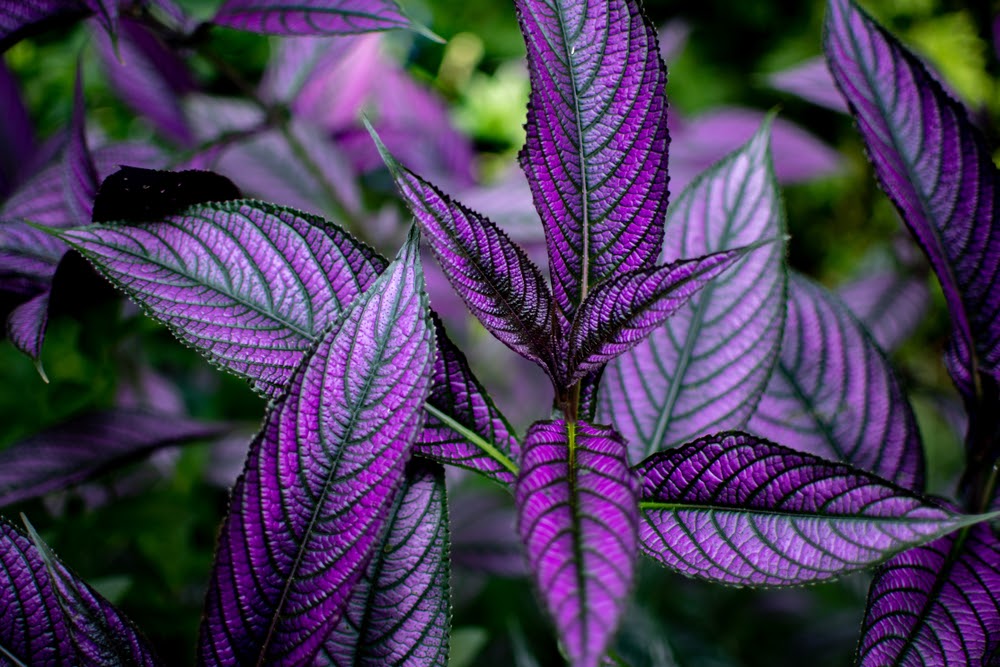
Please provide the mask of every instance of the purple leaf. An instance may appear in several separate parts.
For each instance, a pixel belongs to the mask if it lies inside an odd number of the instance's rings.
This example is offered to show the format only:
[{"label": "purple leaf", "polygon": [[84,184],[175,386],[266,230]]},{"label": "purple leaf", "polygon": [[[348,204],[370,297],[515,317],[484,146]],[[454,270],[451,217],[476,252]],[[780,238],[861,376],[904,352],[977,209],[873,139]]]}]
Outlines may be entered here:
[{"label": "purple leaf", "polygon": [[[783,243],[775,243],[750,254],[704,288],[643,342],[608,365],[600,390],[598,413],[602,421],[612,421],[629,443],[631,460],[636,463],[655,451],[673,447],[718,430],[743,428],[768,380],[779,351],[784,320],[785,276]],[[666,224],[668,243],[663,256],[665,263],[688,257],[697,257],[783,237],[784,215],[767,148],[769,126],[765,124],[749,143],[691,184],[671,206]]]},{"label": "purple leaf", "polygon": [[650,457],[636,468],[642,482],[640,538],[643,551],[657,561],[688,576],[738,585],[790,585],[829,579],[874,564],[904,549],[925,543],[956,529],[992,517],[958,515],[871,474],[740,433],[722,433]]},{"label": "purple leaf", "polygon": [[848,112],[843,96],[838,91],[829,67],[823,57],[816,57],[803,62],[791,68],[774,73],[768,76],[768,83],[774,88],[794,95],[820,106],[839,112]]},{"label": "purple leaf", "polygon": [[37,363],[40,357],[45,333],[47,327],[50,292],[46,290],[24,302],[11,311],[7,318],[6,329],[7,336],[16,349],[22,352]]},{"label": "purple leaf", "polygon": [[121,664],[150,666],[158,664],[147,643],[133,625],[108,602],[69,572],[38,539],[35,543],[5,520],[0,518],[0,607],[4,612],[0,617],[0,663],[7,665],[98,665]]},{"label": "purple leaf", "polygon": [[249,379],[257,390],[272,398],[281,394],[300,360],[319,335],[372,280],[385,265],[380,257],[336,227],[311,216],[257,202],[226,202],[193,207],[185,215],[171,216],[159,222],[130,225],[93,225],[66,233],[65,238],[126,293],[174,331],[177,336],[206,355],[212,363]]},{"label": "purple leaf", "polygon": [[426,297],[423,293],[416,234],[405,245],[395,263],[346,309],[340,326],[331,329],[295,372],[287,396],[270,413],[250,452],[245,470],[234,488],[230,513],[223,525],[199,642],[199,664],[310,664],[345,612],[353,590],[375,552],[414,441],[423,423],[422,407],[429,391],[434,349]]},{"label": "purple leaf", "polygon": [[437,464],[415,461],[408,467],[406,480],[397,500],[387,532],[364,576],[354,589],[346,611],[314,663],[315,667],[330,665],[358,666],[407,665],[435,667],[448,667],[451,615],[448,519],[445,498],[444,470]]},{"label": "purple leaf", "polygon": [[481,573],[510,578],[522,577],[527,574],[524,549],[517,535],[516,524],[516,510],[510,494],[498,488],[491,488],[481,485],[464,485],[449,493],[450,501],[450,517],[452,529],[451,560],[456,567],[475,573]]},{"label": "purple leaf", "polygon": [[900,554],[877,569],[869,592],[867,612],[863,623],[856,664],[860,666],[891,664],[903,666],[937,665],[951,667],[995,664],[1000,638],[1000,544],[994,532],[987,525],[978,525]]},{"label": "purple leaf", "polygon": [[553,335],[552,297],[544,277],[519,246],[491,221],[461,205],[398,163],[373,134],[401,194],[424,231],[431,249],[455,290],[487,330],[511,349],[543,368],[557,386],[561,379],[556,364]]},{"label": "purple leaf", "polygon": [[36,153],[34,132],[28,112],[23,102],[17,80],[0,60],[0,118],[4,118],[4,123],[0,124],[0,200],[4,199],[28,174],[27,169]]},{"label": "purple leaf", "polygon": [[964,108],[944,91],[917,58],[848,0],[831,0],[827,20],[825,45],[829,66],[855,117],[880,182],[929,259],[941,283],[951,315],[953,329],[946,358],[954,381],[968,401],[975,395],[978,372],[1000,383],[1000,291],[996,285],[1000,271],[1000,234],[996,229],[997,199],[996,170],[982,134],[971,123]]},{"label": "purple leaf", "polygon": [[926,280],[897,270],[887,269],[873,272],[839,287],[836,293],[855,317],[863,323],[881,349],[888,353],[893,351],[914,332],[927,312],[931,297]]},{"label": "purple leaf", "polygon": [[17,42],[29,32],[33,31],[45,23],[68,21],[83,17],[90,13],[91,9],[84,0],[0,0],[0,52],[4,51]]},{"label": "purple leaf", "polygon": [[8,221],[0,220],[0,275],[14,275],[21,276],[36,282],[41,286],[47,286],[51,281],[59,262],[67,248],[66,244],[49,234],[43,231],[19,221]]},{"label": "purple leaf", "polygon": [[212,22],[216,24],[263,34],[286,35],[342,35],[410,27],[411,23],[401,12],[394,0],[228,0],[217,12]]},{"label": "purple leaf", "polygon": [[528,2],[518,0],[515,4],[526,43],[532,90],[528,111],[526,143],[518,158],[533,190],[535,204],[545,225],[554,295],[565,325],[569,322],[591,288],[614,274],[652,266],[663,244],[663,220],[667,202],[667,177],[666,70],[659,57],[655,30],[650,26],[636,3],[629,0],[594,0],[572,3],[555,0]]},{"label": "purple leaf", "polygon": [[137,627],[95,591],[65,568],[25,519],[30,538],[48,574],[48,586],[57,599],[62,612],[59,634],[67,634],[70,638],[76,654],[71,664],[93,667],[101,667],[109,665],[126,665],[140,667],[154,667],[161,664]]},{"label": "purple leaf", "polygon": [[[716,108],[695,118],[680,120],[675,112],[671,117],[671,137],[670,172],[672,191],[684,190],[701,173],[749,140],[768,117],[768,113],[744,108]],[[770,141],[775,173],[779,183],[795,183],[811,180],[836,173],[841,167],[841,158],[837,152],[800,127],[780,118],[774,118]]]},{"label": "purple leaf", "polygon": [[520,458],[519,444],[512,434],[513,430],[495,406],[490,396],[473,374],[464,355],[447,336],[438,317],[433,315],[438,351],[433,370],[433,384],[426,408],[427,412],[426,422],[414,449],[422,456],[478,472],[505,485],[513,484],[517,473],[516,461]]},{"label": "purple leaf", "polygon": [[911,489],[923,489],[924,467],[921,440],[915,419],[897,378],[883,354],[843,304],[821,287],[794,273],[789,284],[788,313],[779,361],[747,429],[770,440],[823,457],[847,462]]},{"label": "purple leaf", "polygon": [[[250,381],[257,391],[272,399],[281,395],[303,356],[359,293],[366,289],[386,265],[385,260],[335,226],[312,216],[258,202],[228,202],[195,207],[182,216],[172,216],[160,222],[110,226],[92,225],[65,235],[101,272],[188,345],[205,355],[211,362]],[[503,418],[472,373],[465,358],[438,329],[439,352],[434,369],[434,386],[427,407],[429,414],[416,451],[429,457],[473,469],[508,484],[514,479],[517,444]]]},{"label": "purple leaf", "polygon": [[121,99],[136,112],[149,118],[158,130],[171,140],[185,146],[192,142],[193,137],[180,103],[180,97],[194,89],[194,83],[183,61],[152,32],[138,23],[126,19],[121,21],[121,30],[116,50],[111,38],[102,34],[96,37],[97,51],[110,83]]},{"label": "purple leaf", "polygon": [[66,200],[66,207],[74,224],[84,224],[91,220],[94,199],[99,183],[97,170],[86,141],[85,126],[86,121],[82,79],[82,70],[78,68],[75,86],[75,98],[69,140],[64,157],[63,178]]},{"label": "purple leaf", "polygon": [[216,437],[228,430],[224,425],[201,422],[174,415],[165,415],[135,410],[118,409],[87,414],[67,421],[0,450],[0,506],[23,501],[90,480],[108,471],[139,460],[163,447]]},{"label": "purple leaf", "polygon": [[661,325],[696,293],[746,254],[746,248],[715,253],[699,259],[682,260],[660,267],[640,269],[610,278],[593,290],[586,298],[578,311],[570,338],[568,384],[572,384],[587,373],[600,370],[604,365],[642,342],[648,334]]},{"label": "purple leaf", "polygon": [[598,666],[620,621],[632,584],[637,553],[637,482],[628,467],[626,445],[619,435],[605,427],[560,421],[535,422],[526,435],[522,468],[515,491],[518,514],[518,531],[525,546],[536,587],[554,621],[565,653],[574,667]]},{"label": "purple leaf", "polygon": [[[238,137],[237,141],[224,142],[197,157],[193,167],[217,171],[231,178],[244,191],[266,200],[322,215],[332,213],[357,213],[361,207],[360,193],[348,159],[335,145],[314,126],[294,121],[290,124],[287,136],[280,130],[271,128],[264,112],[257,106],[247,101],[203,96],[192,96],[187,99],[186,109],[198,141],[211,142],[223,136]],[[305,166],[289,142],[294,140],[316,169]]]}]

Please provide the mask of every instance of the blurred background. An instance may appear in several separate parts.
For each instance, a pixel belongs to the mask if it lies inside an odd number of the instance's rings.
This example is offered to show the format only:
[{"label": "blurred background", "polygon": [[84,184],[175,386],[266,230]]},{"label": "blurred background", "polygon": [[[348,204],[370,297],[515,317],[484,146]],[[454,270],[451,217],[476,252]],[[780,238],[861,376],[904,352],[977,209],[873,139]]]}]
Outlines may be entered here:
[{"label": "blurred background", "polygon": [[[777,174],[784,186],[792,266],[845,293],[873,272],[892,269],[917,282],[918,313],[901,339],[884,343],[910,392],[927,448],[931,491],[948,494],[959,462],[962,424],[954,416],[957,405],[940,358],[947,327],[945,308],[891,206],[877,188],[855,132],[820,64],[824,2],[809,0],[705,0],[701,2],[646,0],[646,12],[661,30],[671,113],[671,193],[751,136],[770,109],[779,113],[772,146]],[[202,419],[234,423],[236,434],[222,441],[160,452],[156,458],[77,489],[3,508],[7,518],[26,512],[61,557],[145,629],[171,664],[190,664],[217,528],[250,437],[260,423],[264,405],[242,381],[217,372],[158,325],[114,300],[87,312],[52,319],[41,360],[51,382],[45,385],[31,362],[5,341],[0,342],[0,448],[72,416],[114,404],[140,383],[146,398]],[[328,102],[357,84],[350,71],[329,75],[292,111],[321,125],[349,160],[357,201],[317,211],[345,218],[390,255],[407,222],[355,122],[359,107],[371,115],[396,154],[409,154],[450,191],[502,223],[522,242],[540,249],[541,230],[516,170],[529,88],[521,38],[511,0],[399,0],[408,13],[443,39],[441,43],[404,31],[345,47],[358,68],[377,66],[397,77],[392,85],[364,90],[352,116],[338,125]],[[864,606],[866,575],[803,590],[753,591],[711,586],[674,576],[646,562],[618,647],[630,665],[844,665],[850,661]],[[452,665],[557,665],[557,648],[521,572],[506,494],[457,475],[452,484],[455,510],[454,631]],[[13,46],[2,58],[16,80],[39,141],[67,127],[76,62],[82,62],[91,142],[143,142],[171,152],[184,143],[136,112],[121,92],[93,25],[55,26]],[[998,135],[1000,112],[993,16],[997,3],[975,0],[870,0],[862,4],[929,63],[992,139]],[[547,390],[543,381],[470,321],[439,276],[430,275],[432,298],[500,405],[519,429],[545,413]],[[217,63],[196,55],[186,59],[193,90],[213,97],[241,94],[239,82],[264,91],[285,46],[279,40],[217,28],[209,35],[213,52],[234,71],[224,75]],[[269,160],[267,152],[217,159],[207,167],[240,172],[250,159]],[[210,18],[219,2],[184,0],[180,3],[196,18]],[[200,137],[206,122],[195,102],[184,107],[193,136]],[[227,174],[247,191],[266,197],[272,185]],[[427,116],[407,118],[403,110],[427,103]],[[492,563],[483,553],[506,555]]]}]

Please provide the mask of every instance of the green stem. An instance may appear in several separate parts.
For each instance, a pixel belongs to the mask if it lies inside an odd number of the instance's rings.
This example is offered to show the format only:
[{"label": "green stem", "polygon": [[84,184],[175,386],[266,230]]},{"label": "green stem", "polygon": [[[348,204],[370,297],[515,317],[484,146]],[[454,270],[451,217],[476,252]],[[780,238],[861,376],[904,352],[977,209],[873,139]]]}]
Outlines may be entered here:
[{"label": "green stem", "polygon": [[429,403],[425,403],[425,408],[427,412],[461,435],[491,458],[500,464],[510,472],[516,476],[519,472],[517,465],[494,445],[457,421],[452,417]]}]

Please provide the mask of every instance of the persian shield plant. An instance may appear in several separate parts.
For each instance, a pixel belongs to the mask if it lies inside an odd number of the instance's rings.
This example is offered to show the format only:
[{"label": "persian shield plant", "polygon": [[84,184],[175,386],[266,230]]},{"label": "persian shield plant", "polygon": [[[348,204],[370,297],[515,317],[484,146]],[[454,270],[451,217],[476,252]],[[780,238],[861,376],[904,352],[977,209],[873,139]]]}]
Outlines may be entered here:
[{"label": "persian shield plant", "polygon": [[[548,277],[504,229],[424,177],[366,121],[373,142],[416,223],[391,263],[344,227],[311,213],[243,197],[230,181],[202,171],[152,171],[163,163],[137,160],[110,177],[88,144],[79,76],[73,124],[56,175],[29,182],[2,210],[0,287],[27,298],[7,317],[9,339],[35,360],[40,355],[56,275],[70,250],[86,258],[116,288],[214,366],[245,379],[269,403],[259,432],[252,438],[218,538],[197,643],[198,665],[447,665],[451,638],[451,542],[444,463],[484,477],[513,496],[516,533],[531,581],[567,662],[583,667],[626,663],[613,646],[636,585],[641,557],[695,579],[737,586],[784,587],[820,582],[876,566],[857,653],[858,665],[993,664],[1000,649],[1000,548],[994,523],[1000,454],[998,321],[1000,250],[995,229],[996,173],[984,138],[921,62],[849,0],[830,0],[825,37],[829,69],[854,115],[881,184],[913,233],[942,285],[954,326],[945,360],[969,415],[965,472],[953,501],[925,495],[923,443],[903,385],[876,341],[839,298],[786,266],[786,220],[769,149],[771,116],[743,146],[704,172],[668,203],[667,75],[654,30],[637,0],[514,0],[532,84],[520,161],[544,232]],[[163,664],[135,625],[60,562],[29,523],[26,531],[0,522],[0,664]],[[215,436],[224,428],[123,410],[81,420],[1,452],[0,497],[10,502],[47,493],[165,444]],[[430,306],[419,250],[427,246],[457,295],[486,331],[543,372],[551,384],[551,414],[518,437]],[[247,154],[284,146],[338,218],[359,216],[350,185],[322,179],[334,152],[317,158],[272,96],[293,95],[301,71],[282,81],[279,69],[247,115],[236,104],[202,101],[228,129],[214,151],[235,144]],[[277,36],[338,35],[414,26],[389,0],[299,1],[227,0],[213,23]],[[3,3],[2,44],[44,20],[95,13],[114,47],[152,54],[137,29],[183,45],[198,34],[170,1]],[[186,129],[160,105],[157,119],[181,138]],[[89,434],[82,446],[67,445],[65,432]],[[48,451],[65,452],[56,463],[37,460]],[[135,197],[155,184],[163,198]]]}]

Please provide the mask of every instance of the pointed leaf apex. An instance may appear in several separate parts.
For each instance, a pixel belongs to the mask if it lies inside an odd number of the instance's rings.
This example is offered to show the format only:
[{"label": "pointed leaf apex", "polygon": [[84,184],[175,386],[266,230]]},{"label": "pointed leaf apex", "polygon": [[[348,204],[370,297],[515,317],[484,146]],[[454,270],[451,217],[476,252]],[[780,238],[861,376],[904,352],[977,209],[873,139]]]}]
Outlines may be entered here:
[{"label": "pointed leaf apex", "polygon": [[362,114],[361,119],[366,129],[372,138],[381,157],[394,178],[398,179],[400,172],[404,169],[400,163],[396,160],[382,141],[380,137],[366,115]]}]

